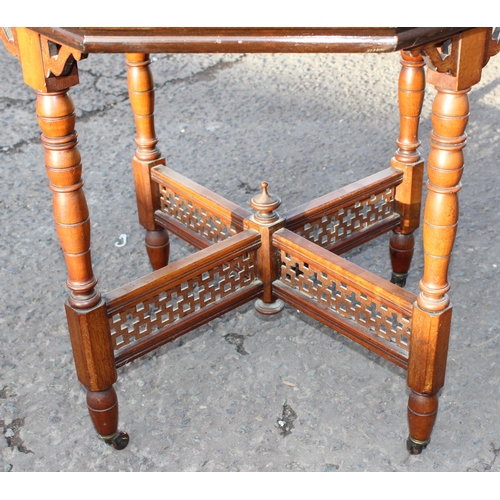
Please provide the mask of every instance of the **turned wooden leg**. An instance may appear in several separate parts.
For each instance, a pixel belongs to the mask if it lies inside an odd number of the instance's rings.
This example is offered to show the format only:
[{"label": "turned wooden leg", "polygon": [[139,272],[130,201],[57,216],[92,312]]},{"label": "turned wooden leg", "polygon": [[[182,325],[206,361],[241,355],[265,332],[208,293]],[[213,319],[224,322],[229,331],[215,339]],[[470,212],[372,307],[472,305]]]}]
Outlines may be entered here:
[{"label": "turned wooden leg", "polygon": [[159,207],[159,192],[158,185],[151,180],[151,169],[158,165],[165,165],[165,161],[156,146],[158,141],[155,134],[154,117],[154,82],[150,67],[149,54],[126,54],[126,63],[128,67],[128,86],[131,105],[134,114],[137,134],[134,142],[138,145],[133,161],[134,177],[138,210],[139,222],[146,230],[145,242],[149,259],[153,268],[158,270],[168,264],[170,247],[168,232],[155,222],[154,214]]},{"label": "turned wooden leg", "polygon": [[410,432],[408,447],[411,453],[420,453],[429,441],[436,416],[438,404],[437,395],[444,383],[451,318],[451,305],[447,294],[449,287],[447,278],[449,263],[457,229],[458,215],[458,194],[464,161],[463,152],[466,141],[465,130],[469,114],[468,89],[456,91],[437,87],[437,94],[433,103],[432,118],[431,149],[428,162],[428,194],[425,206],[423,229],[424,261],[424,273],[420,285],[421,290],[414,308],[408,374],[408,385],[412,392],[408,404],[408,413]]},{"label": "turned wooden leg", "polygon": [[398,99],[400,112],[400,134],[397,142],[398,148],[391,162],[391,166],[404,172],[403,182],[396,189],[396,210],[401,216],[400,226],[393,232],[390,242],[390,254],[392,266],[392,273],[391,282],[403,287],[405,285],[413,254],[414,244],[413,232],[419,227],[423,176],[423,162],[418,151],[420,144],[418,137],[419,123],[425,89],[425,82],[424,63],[421,55],[414,56],[409,52],[401,51],[401,69],[399,81]]},{"label": "turned wooden leg", "polygon": [[[52,93],[38,93],[36,107],[39,125],[42,131],[41,140],[45,150],[45,162],[53,196],[53,212],[57,231],[68,269],[68,278],[67,285],[70,291],[66,307],[66,311],[78,378],[90,393],[107,394],[106,403],[98,403],[99,397],[89,396],[92,410],[90,413],[99,434],[105,432],[103,439],[120,434],[117,427],[118,423],[118,407],[115,393],[113,405],[108,404],[114,391],[112,385],[117,379],[111,338],[105,304],[96,288],[97,281],[93,273],[90,252],[90,224],[89,213],[83,190],[81,158],[77,146],[77,135],[75,131],[75,116],[73,103],[67,93],[67,89]],[[95,411],[100,411],[99,424],[96,424]],[[124,446],[124,438],[120,444]]]}]

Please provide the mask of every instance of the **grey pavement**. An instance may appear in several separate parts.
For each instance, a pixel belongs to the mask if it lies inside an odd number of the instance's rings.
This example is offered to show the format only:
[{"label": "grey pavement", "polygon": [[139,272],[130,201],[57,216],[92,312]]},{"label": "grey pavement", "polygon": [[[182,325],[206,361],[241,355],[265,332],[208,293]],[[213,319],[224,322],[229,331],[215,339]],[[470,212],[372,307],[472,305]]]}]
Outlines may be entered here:
[{"label": "grey pavement", "polygon": [[[451,296],[454,307],[446,383],[440,395],[440,407],[430,446],[419,456],[410,456],[404,447],[407,435],[405,372],[290,307],[270,319],[258,315],[250,303],[121,368],[116,386],[120,404],[120,427],[132,437],[127,449],[116,452],[97,438],[87,413],[84,391],[76,377],[64,312],[66,270],[52,220],[51,205],[35,113],[34,92],[22,82],[20,64],[1,46],[0,51],[0,219],[0,470],[15,471],[500,471],[500,317],[499,288],[500,258],[498,170],[500,134],[500,55],[485,68],[483,81],[472,90],[465,173],[460,198],[460,225],[450,270]],[[157,86],[157,135],[169,166],[246,208],[263,179],[282,200],[283,211],[387,167],[398,135],[397,83],[399,55],[154,55],[152,66]],[[143,228],[138,224],[131,166],[134,149],[134,124],[128,101],[124,56],[92,55],[80,64],[81,84],[70,91],[77,110],[77,125],[84,168],[85,190],[91,213],[93,263],[101,292],[109,291],[150,271],[143,244]],[[383,277],[389,277],[388,235],[348,253],[348,259]],[[423,259],[419,232],[408,288],[417,294]],[[422,118],[422,154],[427,156],[432,88],[428,91]],[[286,404],[293,410],[293,428],[285,437],[277,424]],[[194,249],[172,237],[172,260],[176,260]],[[128,234],[126,246],[114,245],[121,234]],[[233,342],[243,338],[243,351]]]}]

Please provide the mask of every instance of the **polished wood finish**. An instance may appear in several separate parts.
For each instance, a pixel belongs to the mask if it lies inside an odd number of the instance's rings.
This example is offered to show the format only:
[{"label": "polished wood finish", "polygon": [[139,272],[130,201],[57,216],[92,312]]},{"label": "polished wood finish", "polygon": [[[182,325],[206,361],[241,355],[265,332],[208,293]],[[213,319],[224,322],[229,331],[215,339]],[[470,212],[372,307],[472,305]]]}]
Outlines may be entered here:
[{"label": "polished wood finish", "polygon": [[158,141],[156,137],[154,119],[154,82],[150,67],[149,54],[126,54],[126,62],[128,69],[127,79],[130,102],[134,115],[137,135],[135,141],[137,148],[133,161],[134,177],[139,219],[140,224],[147,230],[145,238],[148,255],[153,269],[159,269],[168,264],[170,248],[168,232],[156,223],[154,215],[159,208],[159,192],[157,184],[153,183],[151,179],[151,168],[166,163],[157,146]]},{"label": "polished wood finish", "polygon": [[261,245],[257,252],[257,276],[263,284],[263,291],[261,296],[255,305],[257,311],[263,314],[268,315],[276,314],[283,309],[284,303],[275,296],[273,289],[273,282],[279,277],[281,260],[278,249],[273,246],[273,234],[284,227],[286,221],[275,211],[279,208],[281,201],[277,196],[273,195],[268,192],[268,184],[262,181],[261,186],[262,190],[260,194],[252,198],[250,205],[257,212],[244,222],[246,227],[260,231]]},{"label": "polished wood finish", "polygon": [[87,56],[78,50],[71,50],[66,46],[53,43],[46,38],[31,30],[23,28],[14,28],[13,35],[17,48],[16,52],[21,62],[25,83],[38,92],[54,92],[67,89],[79,83],[77,61]]},{"label": "polished wood finish", "polygon": [[105,442],[118,450],[124,449],[127,445],[129,441],[129,437],[127,433],[117,430],[118,424],[118,404],[116,392],[112,386],[104,391],[87,393],[87,405],[90,416],[100,438]]},{"label": "polished wood finish", "polygon": [[438,42],[466,29],[450,27],[446,28],[272,28],[107,28],[46,28],[30,28],[36,32],[86,53],[101,52],[119,52],[123,53],[135,51],[145,53],[287,53],[391,52],[418,46],[424,41]]},{"label": "polished wood finish", "polygon": [[[483,66],[500,51],[498,32],[485,28],[1,28],[0,35],[9,52],[21,60],[25,82],[37,91],[37,110],[54,208],[54,219],[68,269],[69,295],[66,310],[78,378],[87,390],[88,410],[98,434],[109,444],[120,450],[128,444],[128,435],[118,430],[118,401],[113,387],[118,367],[257,297],[256,309],[265,314],[277,313],[285,301],[408,371],[408,451],[417,455],[428,445],[438,409],[438,393],[444,383],[452,312],[447,274],[458,222],[458,200],[469,109],[468,90],[480,80]],[[279,197],[270,194],[264,181],[261,193],[251,200],[253,214],[167,168],[158,147],[154,124],[154,83],[150,68],[149,52],[389,52],[401,49],[401,69],[399,83],[400,132],[390,168],[279,215]],[[155,271],[101,297],[92,268],[90,249],[90,219],[83,191],[73,105],[67,90],[78,83],[77,62],[93,52],[120,52],[126,54],[129,94],[136,125],[136,151],[133,161],[139,220],[146,230],[146,248]],[[428,163],[428,192],[423,219],[424,269],[418,297],[402,289],[413,253],[415,230],[419,227],[423,172],[418,127],[424,92],[424,63],[428,65],[427,81],[438,89],[432,108],[431,150]],[[376,276],[336,255],[393,229],[390,246],[394,284]],[[202,250],[175,263],[168,264],[168,230]]]},{"label": "polished wood finish", "polygon": [[400,114],[400,133],[397,142],[398,148],[391,162],[391,166],[402,171],[404,175],[403,181],[396,191],[396,209],[401,218],[399,227],[393,232],[390,242],[390,254],[393,271],[391,281],[401,286],[405,285],[413,255],[414,245],[414,239],[413,232],[419,227],[422,192],[423,170],[424,163],[421,159],[418,150],[420,143],[418,133],[420,116],[424,98],[425,84],[424,62],[420,53],[414,56],[408,51],[401,51],[401,63],[402,67],[399,78],[398,99]]},{"label": "polished wood finish", "polygon": [[[66,89],[58,92],[48,93],[38,93],[36,108],[39,125],[42,131],[41,140],[45,150],[45,162],[53,197],[53,211],[57,232],[65,258],[68,271],[67,285],[70,290],[66,310],[76,369],[78,378],[87,390],[88,399],[95,403],[90,412],[98,433],[102,435],[102,430],[106,429],[105,438],[114,446],[120,448],[125,442],[125,436],[118,431],[118,404],[115,400],[111,410],[109,406],[101,407],[93,393],[110,392],[114,393],[112,386],[117,378],[109,328],[107,322],[106,305],[96,287],[97,281],[92,270],[90,247],[90,220],[81,177],[82,167],[80,155],[77,145],[77,135],[74,129],[75,121],[74,107]],[[120,441],[117,445],[117,436]]]},{"label": "polished wood finish", "polygon": [[[452,40],[451,45],[452,59],[432,57],[432,63],[437,71],[441,63],[445,64],[446,74],[440,74],[432,69],[428,71],[427,81],[435,85],[437,92],[432,109],[431,149],[427,165],[428,179],[427,183],[428,193],[425,206],[423,223],[424,273],[420,283],[421,292],[418,296],[415,311],[415,318],[419,327],[413,336],[407,384],[412,391],[408,403],[408,416],[410,428],[408,447],[411,453],[417,453],[428,444],[436,416],[438,404],[437,394],[444,384],[452,307],[447,293],[450,287],[447,278],[450,259],[457,229],[458,217],[458,194],[464,163],[463,149],[466,143],[465,129],[469,118],[469,108],[468,93],[472,85],[480,80],[481,71],[486,57],[491,30],[481,28],[464,33]],[[427,49],[432,55],[437,53]]]},{"label": "polished wood finish", "polygon": [[273,235],[273,244],[281,251],[282,273],[280,281],[275,284],[276,294],[282,299],[394,363],[404,368],[407,367],[408,350],[412,327],[411,322],[413,306],[416,297],[409,292],[380,278],[369,272],[283,228]]},{"label": "polished wood finish", "polygon": [[396,191],[403,179],[403,174],[398,170],[389,168],[327,194],[288,211],[283,216],[286,220],[287,228],[320,246],[338,254],[348,251],[380,235],[401,224],[401,219],[395,209],[395,201]]},{"label": "polished wood finish", "polygon": [[458,219],[458,194],[464,163],[463,149],[466,141],[465,129],[469,115],[468,89],[456,92],[438,87],[432,113],[433,132],[431,136],[431,149],[428,162],[428,194],[425,207],[423,227],[424,255],[424,274],[420,283],[421,293],[418,299],[419,306],[428,311],[442,311],[450,302],[446,294],[450,288],[447,279],[449,261],[456,234]]},{"label": "polished wood finish", "polygon": [[252,230],[248,230],[169,265],[146,276],[106,294],[107,311],[111,337],[116,351],[116,365],[120,366],[241,305],[261,294],[263,287],[256,274],[257,260],[256,250],[261,246],[259,232]]},{"label": "polished wood finish", "polygon": [[160,208],[155,215],[157,223],[161,225],[198,249],[206,248],[214,243],[219,242],[244,230],[244,221],[251,216],[251,212],[227,200],[208,189],[165,166],[159,166],[152,169],[151,174],[151,179],[159,185],[160,195]]},{"label": "polished wood finish", "polygon": [[53,93],[37,93],[36,109],[38,122],[42,131],[41,139],[45,152],[45,165],[50,182],[49,186],[53,193],[52,201],[55,224],[68,269],[68,280],[67,285],[71,292],[68,299],[70,305],[79,309],[92,307],[100,302],[100,295],[96,288],[97,281],[93,272],[90,253],[90,225],[89,212],[83,191],[82,168],[80,155],[77,145],[77,135],[74,129],[75,123],[75,115],[73,103],[66,90]]}]

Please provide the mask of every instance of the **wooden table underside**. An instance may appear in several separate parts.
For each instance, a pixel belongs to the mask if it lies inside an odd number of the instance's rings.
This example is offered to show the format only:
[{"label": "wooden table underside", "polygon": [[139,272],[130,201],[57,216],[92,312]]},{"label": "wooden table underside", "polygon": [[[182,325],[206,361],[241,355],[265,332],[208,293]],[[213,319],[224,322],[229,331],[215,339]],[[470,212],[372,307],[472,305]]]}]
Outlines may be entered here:
[{"label": "wooden table underside", "polygon": [[[68,267],[70,295],[66,307],[78,378],[87,389],[89,412],[100,437],[120,450],[127,445],[128,435],[118,430],[118,407],[113,385],[116,380],[116,368],[257,297],[257,310],[268,315],[280,311],[282,300],[398,365],[408,370],[410,436],[407,449],[418,454],[428,444],[437,410],[437,393],[444,382],[451,313],[448,292],[447,269],[458,218],[456,197],[460,184],[468,109],[467,90],[480,80],[482,67],[499,51],[498,33],[486,28],[123,28],[4,28],[0,34],[9,51],[20,58],[26,83],[38,91],[37,109],[54,203],[54,217]],[[401,127],[397,150],[388,169],[279,215],[279,198],[269,194],[263,182],[262,193],[252,199],[253,212],[243,209],[166,167],[154,131],[154,86],[148,53],[156,52],[389,52],[402,51],[402,69],[399,84]],[[78,82],[77,62],[93,52],[127,53],[129,95],[136,122],[138,147],[133,163],[140,222],[145,228],[147,251],[155,271],[100,297],[90,261],[90,224],[80,176],[81,170],[74,126],[74,109],[66,91]],[[424,89],[424,63],[428,65],[427,80],[439,90],[434,104],[427,205],[425,210],[423,233],[426,258],[419,297],[402,289],[413,251],[413,231],[419,226],[423,163],[418,153],[418,124]],[[343,259],[340,254],[391,230],[392,284]],[[200,251],[175,263],[168,263],[168,232],[175,233]]]}]

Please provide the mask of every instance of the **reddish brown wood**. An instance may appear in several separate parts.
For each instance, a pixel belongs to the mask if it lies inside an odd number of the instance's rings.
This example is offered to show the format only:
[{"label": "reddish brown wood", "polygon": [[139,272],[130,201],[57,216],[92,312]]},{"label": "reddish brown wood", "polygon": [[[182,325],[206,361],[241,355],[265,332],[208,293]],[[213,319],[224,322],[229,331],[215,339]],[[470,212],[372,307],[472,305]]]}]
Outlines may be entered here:
[{"label": "reddish brown wood", "polygon": [[449,299],[446,294],[450,288],[447,279],[449,262],[456,234],[458,218],[458,192],[461,187],[460,181],[462,174],[464,162],[463,149],[466,143],[465,129],[469,115],[468,89],[457,91],[448,90],[438,87],[434,102],[432,115],[433,131],[431,135],[431,150],[428,161],[428,194],[425,207],[423,228],[424,256],[424,274],[420,283],[421,293],[418,299],[419,306],[426,311],[441,311],[449,305]]},{"label": "reddish brown wood", "polygon": [[451,37],[449,53],[443,53],[443,46],[430,44],[425,45],[422,52],[429,67],[433,70],[428,73],[427,81],[436,86],[456,91],[466,89],[471,87],[480,81],[483,68],[488,60],[492,33],[490,28],[483,27],[468,30]]},{"label": "reddish brown wood", "polygon": [[[412,339],[408,377],[408,385],[414,393],[434,398],[444,383],[444,379],[451,315],[450,301],[447,293],[450,287],[447,279],[449,263],[457,229],[458,215],[458,196],[464,161],[463,154],[466,139],[465,130],[469,115],[468,90],[454,91],[437,87],[437,94],[433,103],[431,147],[428,163],[428,193],[424,212],[423,233],[424,255],[424,274],[420,284],[421,292],[417,299],[417,306],[414,311],[420,325]],[[425,445],[420,444],[414,433],[425,434],[430,438],[435,417],[433,413],[427,417],[423,416],[417,420],[412,417],[409,421],[410,427],[409,448],[412,453],[419,453]],[[414,400],[410,398],[409,406],[410,410]],[[414,422],[418,422],[417,430],[413,428]]]},{"label": "reddish brown wood", "polygon": [[183,282],[198,274],[202,268],[211,268],[223,263],[234,256],[257,249],[260,245],[260,238],[257,231],[248,230],[220,243],[179,260],[170,264],[167,269],[158,270],[147,275],[106,294],[106,300],[108,307],[108,314],[113,315],[118,307],[122,307],[127,303],[136,301],[139,296],[157,293]]},{"label": "reddish brown wood", "polygon": [[467,28],[447,27],[388,28],[380,27],[367,28],[351,27],[315,27],[309,28],[287,27],[257,27],[233,28],[213,27],[195,28],[167,27],[151,28],[58,28],[45,27],[30,29],[86,53],[98,52],[185,53],[254,53],[258,52],[277,53],[315,53],[390,52],[415,47],[425,43],[442,41],[454,34],[465,30]]},{"label": "reddish brown wood", "polygon": [[308,301],[298,292],[294,290],[280,281],[274,283],[274,291],[275,295],[286,303],[323,324],[389,361],[406,370],[408,366],[407,354],[378,338],[352,322],[334,313],[326,307],[313,301]]},{"label": "reddish brown wood", "polygon": [[423,176],[423,162],[418,151],[420,144],[418,133],[420,116],[424,97],[425,85],[424,63],[421,54],[415,56],[407,51],[401,51],[401,70],[399,80],[398,98],[400,114],[400,132],[397,142],[398,148],[391,162],[391,166],[402,171],[404,175],[402,183],[396,188],[396,210],[401,216],[400,226],[393,233],[390,243],[390,254],[393,271],[391,281],[401,286],[405,285],[412,259],[414,244],[413,232],[419,227]]},{"label": "reddish brown wood", "polygon": [[127,433],[117,430],[118,424],[118,405],[116,392],[112,386],[106,390],[98,392],[87,392],[87,404],[90,416],[100,438],[108,444],[112,445],[115,449],[120,450],[126,447],[129,441],[129,437]]},{"label": "reddish brown wood", "polygon": [[136,129],[136,137],[135,142],[138,146],[133,159],[134,177],[138,210],[139,221],[146,230],[145,242],[152,269],[159,269],[168,264],[170,248],[168,231],[156,223],[154,215],[159,208],[159,194],[158,185],[151,180],[151,170],[155,165],[166,164],[157,146],[158,140],[155,133],[154,116],[154,82],[150,67],[149,54],[140,54],[132,53],[126,55],[126,63],[128,67],[128,81],[129,96],[135,119]]},{"label": "reddish brown wood", "polygon": [[[78,378],[87,389],[89,411],[97,431],[106,442],[121,450],[127,444],[129,436],[117,430],[118,406],[113,384],[116,379],[115,364],[121,365],[261,294],[263,304],[271,304],[278,297],[408,370],[409,452],[418,453],[428,444],[438,409],[437,393],[444,383],[451,318],[447,274],[458,218],[457,193],[460,187],[468,110],[467,90],[480,80],[482,68],[499,49],[498,39],[493,40],[491,28],[15,28],[2,30],[0,34],[9,51],[20,58],[26,83],[38,91],[37,109],[53,201],[55,223],[68,268],[70,294],[66,307]],[[154,123],[154,86],[148,52],[380,52],[404,49],[399,83],[400,133],[391,171],[372,183],[364,183],[298,208],[281,218],[273,212],[276,202],[265,192],[254,200],[254,217],[205,189],[167,171],[157,145]],[[66,89],[78,83],[77,63],[88,52],[127,52],[129,94],[136,122],[138,148],[133,160],[139,219],[147,231],[146,242],[153,267],[162,269],[112,292],[104,302],[97,290],[90,257],[90,220],[83,192],[73,106]],[[426,79],[437,87],[432,119],[431,151],[428,164],[429,189],[424,216],[424,273],[418,298],[283,228],[314,222],[348,200],[357,207],[376,185],[391,182],[388,191],[395,191],[396,211],[375,225],[329,247],[341,252],[401,223],[391,239],[391,252],[395,274],[405,274],[412,256],[413,234],[419,223],[422,169],[418,148],[418,124],[424,88],[422,56],[431,69]],[[168,258],[166,225],[205,250],[179,263],[167,266]],[[181,297],[184,303],[170,318],[156,317],[155,303],[164,301],[168,295]],[[160,199],[158,185],[164,197],[172,196],[190,208],[181,216]],[[211,278],[206,304],[200,302],[198,282]],[[138,341],[134,327],[126,326],[129,318],[141,322]],[[122,348],[116,338],[127,329]],[[175,306],[163,309],[164,316],[170,315]]]},{"label": "reddish brown wood", "polygon": [[365,243],[399,225],[400,218],[394,209],[394,190],[402,182],[403,174],[398,170],[389,168],[287,211],[283,216],[286,220],[285,224],[288,229],[331,251],[340,254]]},{"label": "reddish brown wood", "polygon": [[244,230],[244,220],[251,216],[251,212],[235,204],[206,188],[165,166],[160,165],[151,170],[151,179],[160,186],[160,208],[155,215],[157,223],[161,225],[199,249],[205,248],[212,244],[237,234]]},{"label": "reddish brown wood", "polygon": [[485,66],[490,58],[496,54],[500,53],[500,28],[496,26],[495,30],[491,30],[491,34],[489,37],[489,42],[488,47],[487,58],[485,61]]},{"label": "reddish brown wood", "polygon": [[279,276],[281,262],[279,252],[273,247],[272,240],[273,234],[278,230],[284,227],[285,222],[275,210],[280,206],[281,200],[276,196],[268,193],[266,181],[260,184],[262,190],[260,194],[252,198],[250,204],[256,213],[246,221],[246,226],[260,232],[261,238],[261,246],[257,251],[257,276],[263,284],[263,292],[261,297],[255,304],[256,310],[262,314],[269,315],[275,314],[281,311],[285,305],[279,298],[278,300],[273,292],[273,283]]},{"label": "reddish brown wood", "polygon": [[116,370],[114,364],[114,357],[105,304],[102,299],[98,306],[88,309],[76,309],[66,303],[66,312],[78,378],[88,391],[101,391],[110,387],[117,379]]},{"label": "reddish brown wood", "polygon": [[408,404],[409,437],[408,442],[408,449],[413,454],[418,454],[429,443],[437,412],[438,402],[437,394],[444,384],[452,311],[451,306],[437,313],[424,312],[416,303],[413,315],[413,327],[411,340],[407,382],[411,392]]},{"label": "reddish brown wood", "polygon": [[415,241],[413,233],[404,234],[395,229],[392,234],[390,240],[390,254],[392,266],[392,273],[391,282],[403,286],[405,285],[414,252],[414,245]]},{"label": "reddish brown wood", "polygon": [[418,454],[427,446],[430,441],[430,432],[436,420],[438,405],[438,398],[436,394],[430,396],[418,394],[412,391],[409,397],[408,408],[408,419],[411,432],[411,436],[408,443],[408,449],[411,454]]},{"label": "reddish brown wood", "polygon": [[239,307],[256,298],[262,294],[263,287],[261,281],[254,281],[244,288],[222,299],[205,309],[201,309],[193,313],[186,319],[175,324],[171,324],[156,331],[141,342],[136,344],[131,344],[125,347],[116,354],[116,367],[120,367],[136,359],[141,357],[163,345],[174,340],[187,333]]},{"label": "reddish brown wood", "polygon": [[[311,316],[403,368],[407,368],[408,339],[410,335],[407,331],[411,321],[415,296],[409,292],[380,278],[369,272],[283,228],[273,235],[273,243],[282,253],[283,264],[280,282],[274,284],[275,293],[281,298]],[[393,332],[386,326],[397,317],[400,326]],[[286,265],[288,260],[293,266]]]},{"label": "reddish brown wood", "polygon": [[53,196],[53,208],[55,224],[67,265],[69,278],[67,284],[70,291],[69,302],[71,306],[82,309],[92,307],[99,303],[100,295],[95,286],[97,282],[92,269],[90,251],[90,224],[89,213],[83,190],[81,158],[77,145],[77,135],[74,129],[75,121],[74,106],[66,90],[54,93],[38,93],[36,108],[39,124],[42,131],[41,140],[45,150],[45,162]]},{"label": "reddish brown wood", "polygon": [[0,28],[0,38],[3,42],[10,54],[16,57],[19,57],[19,43],[17,37],[17,28]]},{"label": "reddish brown wood", "polygon": [[[470,86],[479,81],[482,67],[486,60],[491,30],[478,28],[456,36],[452,41],[451,61],[446,63],[446,75],[430,69],[427,76],[428,82],[436,85],[437,92],[432,109],[431,149],[428,161],[428,193],[424,211],[423,234],[424,256],[424,273],[420,283],[421,292],[418,297],[414,313],[414,322],[417,326],[411,342],[408,376],[408,385],[412,391],[408,405],[410,430],[408,445],[411,453],[419,453],[429,440],[437,411],[437,393],[444,384],[451,318],[451,309],[449,296],[448,268],[457,229],[458,217],[458,195],[464,162],[463,150],[466,143],[465,130],[469,115],[468,93]],[[433,63],[439,71],[442,61],[433,59]]]},{"label": "reddish brown wood", "polygon": [[[75,121],[74,106],[66,90],[54,93],[38,93],[36,106],[38,119],[42,132],[41,138],[45,151],[45,162],[53,197],[53,209],[57,232],[66,261],[69,275],[67,285],[70,290],[66,310],[77,374],[80,381],[87,389],[90,401],[97,401],[93,393],[105,391],[109,394],[114,394],[112,385],[116,380],[116,372],[105,306],[96,287],[97,281],[93,273],[90,251],[90,222],[89,213],[82,188],[83,184],[81,177],[82,166],[77,144],[77,135],[74,129]],[[114,410],[109,411],[98,404],[94,405],[91,415],[97,431],[108,442],[119,448],[127,445],[123,433],[119,433],[117,426],[118,407],[115,394]]]},{"label": "reddish brown wood", "polygon": [[342,277],[347,282],[354,284],[362,291],[371,295],[375,295],[380,299],[385,301],[410,316],[412,315],[413,302],[415,298],[414,294],[393,285],[389,283],[385,280],[354,264],[311,243],[286,229],[282,229],[273,236],[273,241],[277,248],[286,251],[292,251],[296,254],[306,259],[306,261],[312,261],[327,272],[331,272]]},{"label": "reddish brown wood", "polygon": [[[62,45],[56,46],[56,51],[52,57],[47,47],[48,41],[37,33],[29,29],[23,28],[15,28],[15,34],[13,38],[17,44],[17,53],[22,65],[23,74],[25,83],[37,91],[42,92],[52,92],[61,91],[79,83],[78,72],[76,61],[83,58],[83,54],[77,50],[76,51]],[[54,71],[59,74],[54,76]]]},{"label": "reddish brown wood", "polygon": [[[262,293],[263,285],[257,278],[257,257],[256,252],[261,246],[260,234],[254,230],[247,230],[233,237],[180,260],[111,292],[106,295],[108,321],[117,350],[116,361],[119,366],[126,363],[235,308]],[[130,317],[136,324],[130,333],[125,330]],[[166,305],[175,297],[177,303],[175,307]],[[123,337],[123,341],[118,344],[117,337]],[[135,337],[133,343],[129,340],[131,336]]]}]

